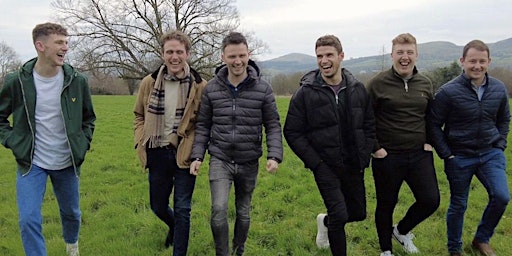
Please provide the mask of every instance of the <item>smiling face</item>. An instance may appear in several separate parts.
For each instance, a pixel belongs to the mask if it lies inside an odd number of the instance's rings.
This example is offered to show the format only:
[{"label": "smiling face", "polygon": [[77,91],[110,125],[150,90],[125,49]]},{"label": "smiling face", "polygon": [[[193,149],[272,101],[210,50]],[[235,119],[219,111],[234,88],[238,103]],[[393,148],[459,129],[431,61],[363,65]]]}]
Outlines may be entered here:
[{"label": "smiling face", "polygon": [[391,54],[393,65],[394,70],[402,77],[407,77],[412,75],[416,61],[418,57],[417,48],[415,44],[404,43],[406,44],[397,44],[393,45],[393,49]]},{"label": "smiling face", "polygon": [[472,81],[475,85],[480,86],[485,78],[485,75],[489,67],[491,60],[487,51],[482,51],[475,48],[469,48],[466,53],[465,56],[460,59],[463,69],[465,73]]},{"label": "smiling face", "polygon": [[52,67],[59,67],[64,65],[64,61],[65,55],[68,50],[68,41],[67,36],[58,34],[50,34],[47,36],[42,36],[34,42],[36,49],[38,53],[38,59],[43,63]]},{"label": "smiling face", "polygon": [[237,44],[230,44],[226,45],[223,51],[222,56],[222,60],[226,65],[228,69],[228,78],[235,87],[239,83],[243,81],[247,76],[247,67],[250,55],[248,49],[247,45],[243,43]]},{"label": "smiling face", "polygon": [[337,49],[333,46],[320,46],[315,49],[317,60],[317,64],[323,78],[325,82],[331,85],[337,85],[341,80],[341,63],[344,57],[344,53],[340,52],[338,53]]},{"label": "smiling face", "polygon": [[168,73],[173,74],[178,77],[181,77],[182,73],[184,72],[187,60],[189,58],[189,54],[186,49],[185,44],[175,39],[167,40],[163,45],[162,50],[162,57],[167,68]]}]

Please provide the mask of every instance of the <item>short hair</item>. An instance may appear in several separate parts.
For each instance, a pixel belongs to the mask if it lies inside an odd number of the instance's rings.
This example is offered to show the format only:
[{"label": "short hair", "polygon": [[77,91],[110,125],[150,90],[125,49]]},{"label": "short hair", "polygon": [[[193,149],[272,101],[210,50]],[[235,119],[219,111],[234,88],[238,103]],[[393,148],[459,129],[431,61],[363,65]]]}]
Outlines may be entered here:
[{"label": "short hair", "polygon": [[234,44],[235,45],[239,44],[243,44],[248,47],[247,39],[246,38],[242,33],[238,32],[231,32],[223,39],[222,43],[222,47],[221,48],[223,52],[227,46],[230,45]]},{"label": "short hair", "polygon": [[417,43],[416,39],[412,34],[408,33],[402,33],[395,37],[392,41],[392,47],[395,48],[393,47],[397,44],[414,44],[416,47]]},{"label": "short hair", "polygon": [[473,48],[479,51],[487,51],[488,55],[489,58],[490,56],[490,52],[489,48],[483,41],[479,40],[472,40],[464,46],[463,51],[462,57],[465,58],[470,48]]},{"label": "short hair", "polygon": [[318,47],[325,46],[330,46],[334,47],[337,51],[338,53],[342,53],[343,51],[342,45],[338,37],[337,37],[333,35],[326,35],[317,39],[316,43],[315,44],[315,51]]},{"label": "short hair", "polygon": [[66,36],[68,36],[67,30],[62,26],[59,24],[47,22],[48,23],[37,24],[32,31],[32,35],[33,43],[35,43],[39,38],[44,37],[54,34]]},{"label": "short hair", "polygon": [[161,50],[163,53],[165,43],[172,40],[176,40],[183,44],[185,47],[186,52],[189,53],[192,47],[192,44],[190,38],[183,32],[179,30],[174,30],[163,34],[160,38],[160,44]]}]

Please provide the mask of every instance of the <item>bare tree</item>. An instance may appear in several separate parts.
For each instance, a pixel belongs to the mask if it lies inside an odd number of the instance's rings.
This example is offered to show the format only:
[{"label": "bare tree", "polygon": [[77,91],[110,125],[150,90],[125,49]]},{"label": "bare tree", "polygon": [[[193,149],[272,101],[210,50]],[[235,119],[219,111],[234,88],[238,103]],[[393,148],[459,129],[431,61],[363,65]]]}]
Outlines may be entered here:
[{"label": "bare tree", "polygon": [[[228,32],[236,30],[239,25],[239,16],[233,0],[80,0],[56,0],[51,3],[60,21],[69,28],[71,34],[76,41],[71,42],[74,58],[69,61],[82,70],[92,72],[100,71],[126,79],[138,80],[154,70],[162,63],[158,40],[162,34],[170,30],[182,30],[190,36],[193,46],[190,64],[208,79],[215,67],[220,64],[220,45],[223,38]],[[266,45],[257,40],[251,38],[250,43],[253,54],[266,49]]]},{"label": "bare tree", "polygon": [[0,43],[0,87],[3,85],[4,79],[7,73],[8,73],[15,70],[21,66],[21,60],[20,60],[18,55],[13,48],[8,45],[3,41],[1,42]]}]

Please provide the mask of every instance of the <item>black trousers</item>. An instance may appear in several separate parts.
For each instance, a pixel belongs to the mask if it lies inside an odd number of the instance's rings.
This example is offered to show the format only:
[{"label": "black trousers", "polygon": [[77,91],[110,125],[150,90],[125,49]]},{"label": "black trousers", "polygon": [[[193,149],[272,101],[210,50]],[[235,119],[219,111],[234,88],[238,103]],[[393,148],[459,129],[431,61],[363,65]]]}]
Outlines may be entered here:
[{"label": "black trousers", "polygon": [[421,150],[404,153],[388,153],[386,157],[381,159],[377,158],[372,158],[372,168],[375,185],[377,202],[375,216],[375,220],[381,251],[392,250],[392,240],[393,213],[398,200],[400,188],[404,181],[407,183],[413,194],[416,201],[411,205],[406,214],[398,223],[398,229],[402,235],[407,233],[424,220],[434,213],[439,206],[440,198],[438,184],[433,161],[433,152]]},{"label": "black trousers", "polygon": [[345,224],[349,222],[365,220],[366,214],[366,202],[364,180],[364,173],[358,170],[354,171],[350,171],[339,169],[328,168],[326,164],[325,167],[314,171],[315,180],[327,210],[327,223],[330,248],[333,256],[347,256],[346,243]]}]

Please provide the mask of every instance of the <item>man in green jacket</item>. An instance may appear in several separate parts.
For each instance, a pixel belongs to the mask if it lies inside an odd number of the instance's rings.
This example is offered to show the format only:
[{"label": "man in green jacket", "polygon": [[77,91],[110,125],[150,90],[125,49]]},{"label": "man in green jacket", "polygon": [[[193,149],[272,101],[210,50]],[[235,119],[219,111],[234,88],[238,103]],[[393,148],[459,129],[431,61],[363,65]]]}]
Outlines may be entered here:
[{"label": "man in green jacket", "polygon": [[[79,205],[79,180],[80,168],[91,142],[96,118],[92,104],[87,79],[70,65],[64,63],[64,57],[68,50],[67,30],[60,25],[52,23],[38,24],[32,31],[33,41],[38,57],[27,62],[17,71],[7,75],[3,87],[0,92],[0,142],[7,148],[11,149],[17,162],[17,172],[16,189],[20,228],[22,241],[26,255],[46,256],[46,249],[42,229],[42,218],[41,209],[48,175],[52,182],[54,192],[58,202],[62,224],[63,235],[68,255],[78,255],[78,240],[81,221],[81,213]],[[7,119],[12,115],[12,125]]]}]

